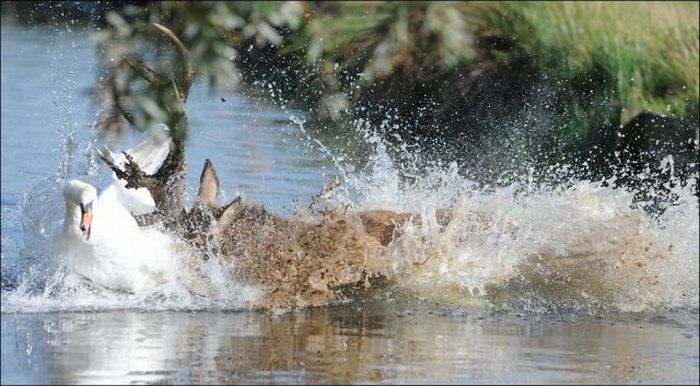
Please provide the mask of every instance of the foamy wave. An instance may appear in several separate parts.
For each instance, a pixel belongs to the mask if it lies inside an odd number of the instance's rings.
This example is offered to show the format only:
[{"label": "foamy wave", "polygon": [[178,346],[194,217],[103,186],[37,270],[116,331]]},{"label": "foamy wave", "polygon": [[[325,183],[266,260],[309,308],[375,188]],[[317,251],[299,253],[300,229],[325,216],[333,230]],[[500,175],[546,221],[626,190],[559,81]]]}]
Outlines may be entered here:
[{"label": "foamy wave", "polygon": [[[340,193],[336,199],[351,204],[357,211],[381,208],[415,213],[428,220],[419,225],[408,223],[402,228],[401,235],[381,256],[383,266],[398,286],[435,300],[459,304],[481,300],[499,307],[537,312],[566,311],[593,313],[612,311],[655,311],[668,308],[698,308],[698,202],[691,186],[674,188],[679,198],[658,220],[633,206],[633,193],[588,181],[567,181],[566,187],[548,188],[514,185],[489,191],[480,190],[471,182],[459,176],[454,165],[446,170],[433,170],[411,184],[401,185],[395,168],[380,147],[367,176],[348,181],[356,197]],[[435,220],[436,210],[450,206],[453,211],[453,220],[442,230]]]},{"label": "foamy wave", "polygon": [[36,269],[31,269],[21,278],[19,286],[15,289],[2,292],[2,313],[52,312],[63,311],[73,312],[130,309],[149,311],[174,310],[192,311],[203,310],[238,310],[254,308],[261,298],[260,290],[241,284],[226,275],[215,262],[203,262],[200,267],[207,279],[205,283],[195,283],[200,277],[197,272],[191,272],[186,268],[178,265],[177,269],[182,277],[159,286],[135,293],[124,293],[106,288],[72,271],[69,267],[61,266],[47,275],[39,274]]}]

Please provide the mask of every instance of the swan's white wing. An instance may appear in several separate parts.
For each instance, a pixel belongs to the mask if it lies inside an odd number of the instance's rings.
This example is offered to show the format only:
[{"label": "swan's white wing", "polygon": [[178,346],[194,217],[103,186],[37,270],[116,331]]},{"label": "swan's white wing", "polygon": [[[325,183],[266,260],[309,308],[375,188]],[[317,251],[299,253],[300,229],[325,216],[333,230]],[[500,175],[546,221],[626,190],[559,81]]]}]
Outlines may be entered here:
[{"label": "swan's white wing", "polygon": [[[142,170],[147,174],[151,175],[158,171],[169,153],[172,142],[169,128],[164,124],[157,124],[146,132],[147,136],[144,140],[125,152],[130,154]],[[123,170],[127,158],[122,153],[116,154],[106,147],[100,150],[100,154],[110,160]]]},{"label": "swan's white wing", "polygon": [[[169,128],[164,124],[157,124],[147,131],[147,138],[125,152],[131,155],[141,169],[147,174],[154,174],[161,166],[167,157],[169,153],[172,141]],[[153,212],[155,209],[155,203],[148,189],[144,188],[133,189],[125,187],[126,181],[119,179],[113,172],[114,185],[117,192],[117,198],[121,204],[134,215],[141,215]],[[104,157],[112,161],[113,164],[123,169],[126,162],[126,157],[122,154],[116,154],[107,148],[103,148],[100,152]]]},{"label": "swan's white wing", "polygon": [[[157,124],[147,131],[147,138],[132,148],[127,151],[134,159],[140,167],[145,173],[150,175],[156,173],[167,157],[169,153],[172,140],[169,128],[164,124]],[[124,158],[123,154],[119,155]],[[123,165],[124,160],[121,161]]]}]

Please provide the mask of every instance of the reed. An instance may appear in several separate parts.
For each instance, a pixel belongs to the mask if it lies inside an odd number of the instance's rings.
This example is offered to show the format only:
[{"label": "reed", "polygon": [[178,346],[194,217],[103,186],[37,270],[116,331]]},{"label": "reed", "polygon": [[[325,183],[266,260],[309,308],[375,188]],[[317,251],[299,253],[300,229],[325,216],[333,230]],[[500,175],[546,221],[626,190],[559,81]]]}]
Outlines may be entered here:
[{"label": "reed", "polygon": [[[697,2],[508,2],[489,7],[481,20],[480,33],[512,38],[517,50],[529,56],[542,71],[563,80],[601,78],[596,72],[604,72],[605,91],[619,101],[623,110],[623,121],[644,109],[696,119],[698,115],[699,85],[699,24],[699,6]],[[513,55],[506,55],[506,61]]]}]

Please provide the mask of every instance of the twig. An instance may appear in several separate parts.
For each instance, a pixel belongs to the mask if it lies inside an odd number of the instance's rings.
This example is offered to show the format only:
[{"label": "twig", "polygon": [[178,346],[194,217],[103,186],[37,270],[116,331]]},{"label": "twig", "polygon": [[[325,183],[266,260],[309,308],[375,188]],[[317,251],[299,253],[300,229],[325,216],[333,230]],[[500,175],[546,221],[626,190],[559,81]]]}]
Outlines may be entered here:
[{"label": "twig", "polygon": [[167,79],[162,75],[156,72],[150,68],[140,59],[134,56],[128,56],[123,58],[123,61],[129,65],[136,73],[149,83],[151,88],[156,88],[165,83]]},{"label": "twig", "polygon": [[[154,100],[168,115],[166,122],[171,128],[173,145],[160,168],[152,175],[146,175],[130,154],[123,152],[126,158],[123,167],[117,167],[113,158],[100,153],[102,159],[119,178],[126,181],[126,188],[148,188],[156,204],[156,212],[149,216],[139,219],[149,222],[159,218],[166,222],[166,226],[176,229],[184,211],[184,179],[185,175],[184,136],[187,125],[186,105],[188,92],[195,78],[195,71],[193,70],[189,52],[171,30],[154,22],[154,27],[171,43],[175,46],[176,53],[181,59],[181,68],[171,76],[154,71],[139,56],[131,55],[122,58],[118,64],[118,70],[131,71],[147,82],[149,88],[158,96]],[[129,92],[118,89],[115,79],[115,85],[112,91],[115,117],[121,116],[133,126],[139,129],[135,118],[121,102],[122,94]]]},{"label": "twig", "polygon": [[153,23],[154,27],[161,31],[169,41],[175,45],[178,51],[183,58],[190,56],[189,52],[181,41],[171,30],[164,26],[158,23]]},{"label": "twig", "polygon": [[158,23],[153,23],[153,26],[159,30],[176,48],[182,62],[182,70],[181,74],[176,81],[178,87],[183,101],[187,100],[189,89],[194,81],[195,76],[196,74],[192,66],[190,53],[179,38],[168,28]]},{"label": "twig", "polygon": [[98,153],[100,157],[116,175],[120,179],[127,181],[126,187],[129,188],[149,187],[153,184],[146,180],[149,178],[142,170],[138,164],[131,155],[124,151],[122,152],[126,158],[123,169],[116,165],[111,157],[109,157],[100,150]]},{"label": "twig", "polygon": [[114,164],[113,160],[106,155],[102,151],[98,151],[98,154],[100,157],[115,174],[116,174],[118,178],[122,179],[127,180],[129,176],[128,175],[125,171],[120,168],[115,164]]},{"label": "twig", "polygon": [[139,176],[137,177],[146,176],[146,175],[142,170],[138,164],[133,158],[130,154],[125,151],[122,151],[126,158],[125,168],[129,170],[133,176]]},{"label": "twig", "polygon": [[138,128],[135,122],[135,119],[132,114],[127,111],[126,110],[123,106],[119,100],[117,95],[115,95],[114,102],[114,104],[118,112],[134,127]]}]

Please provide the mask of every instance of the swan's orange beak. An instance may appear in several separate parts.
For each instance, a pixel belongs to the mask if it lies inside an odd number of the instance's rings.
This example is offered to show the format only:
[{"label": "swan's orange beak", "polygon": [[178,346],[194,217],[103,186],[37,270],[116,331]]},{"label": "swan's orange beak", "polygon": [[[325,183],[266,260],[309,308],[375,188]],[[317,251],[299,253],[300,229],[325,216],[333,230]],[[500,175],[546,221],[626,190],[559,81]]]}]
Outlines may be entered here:
[{"label": "swan's orange beak", "polygon": [[93,218],[92,210],[90,205],[86,206],[81,206],[81,217],[80,226],[79,226],[83,236],[87,239],[90,239],[91,230],[92,216]]}]

